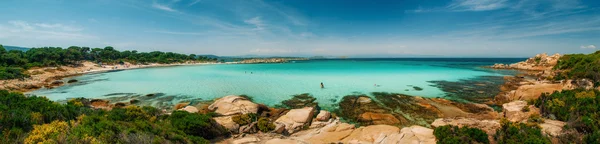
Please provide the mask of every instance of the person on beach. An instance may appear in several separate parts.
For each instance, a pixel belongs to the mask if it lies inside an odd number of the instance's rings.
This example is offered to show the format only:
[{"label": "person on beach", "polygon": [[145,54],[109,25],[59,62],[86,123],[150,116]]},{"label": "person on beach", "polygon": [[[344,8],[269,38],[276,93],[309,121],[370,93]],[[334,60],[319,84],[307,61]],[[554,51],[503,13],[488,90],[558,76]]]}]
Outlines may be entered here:
[{"label": "person on beach", "polygon": [[321,84],[321,88],[324,88],[324,85],[322,81]]}]

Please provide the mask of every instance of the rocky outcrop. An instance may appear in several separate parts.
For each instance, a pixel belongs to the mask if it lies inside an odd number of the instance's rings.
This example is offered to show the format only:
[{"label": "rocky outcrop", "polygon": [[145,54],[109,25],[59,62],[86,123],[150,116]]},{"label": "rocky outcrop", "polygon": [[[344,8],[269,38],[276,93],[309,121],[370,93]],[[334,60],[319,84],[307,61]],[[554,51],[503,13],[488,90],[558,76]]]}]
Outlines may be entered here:
[{"label": "rocky outcrop", "polygon": [[250,144],[255,143],[260,141],[260,139],[256,137],[252,137],[252,136],[250,137],[246,137],[239,139],[233,141],[232,144]]},{"label": "rocky outcrop", "polygon": [[520,122],[527,121],[531,116],[535,114],[539,115],[540,114],[540,110],[534,106],[532,105],[528,105],[527,102],[523,101],[515,101],[501,105],[503,106],[503,117],[512,122]]},{"label": "rocky outcrop", "polygon": [[550,56],[545,53],[541,54],[539,54],[534,57],[530,58],[525,61],[507,65],[508,64],[496,64],[492,66],[491,67],[491,68],[500,69],[510,69],[529,70],[542,71],[547,70],[551,70],[557,63],[561,56],[560,54],[555,54]]},{"label": "rocky outcrop", "polygon": [[373,143],[387,144],[391,143],[400,144],[434,144],[436,143],[436,139],[433,133],[434,130],[427,128],[419,126],[410,126],[412,127],[408,127],[401,129],[400,133],[392,134],[384,138],[380,138],[374,141],[376,142]]},{"label": "rocky outcrop", "polygon": [[231,96],[226,96],[217,100],[207,108],[212,111],[213,111],[218,114],[227,116],[232,115],[240,114],[253,113],[257,113],[259,108],[259,105],[252,102],[246,98],[238,96],[230,95]]},{"label": "rocky outcrop", "polygon": [[319,114],[317,115],[316,120],[321,121],[328,121],[330,119],[331,115],[331,113],[327,111],[323,110],[320,110]]},{"label": "rocky outcrop", "polygon": [[232,118],[234,116],[222,116],[220,117],[215,117],[213,118],[218,124],[222,126],[228,130],[233,133],[238,133],[240,128],[239,124],[235,123]]},{"label": "rocky outcrop", "polygon": [[471,118],[466,118],[462,117],[460,118],[446,118],[436,119],[431,125],[434,127],[439,127],[449,125],[461,127],[465,126],[468,127],[474,128],[478,128],[484,131],[489,135],[495,135],[496,132],[500,127],[501,129],[501,125],[498,120],[482,120]]},{"label": "rocky outcrop", "polygon": [[546,134],[554,137],[559,136],[562,134],[562,131],[564,127],[566,124],[565,122],[559,121],[554,120],[544,119],[544,123],[540,124],[541,129],[542,127],[542,132],[544,132]]},{"label": "rocky outcrop", "polygon": [[303,129],[306,126],[310,125],[310,123],[314,114],[314,107],[304,107],[306,108],[298,109],[293,109],[284,115],[278,118],[275,122],[276,125],[283,126],[285,127],[285,131],[289,134],[291,134],[298,131]]},{"label": "rocky outcrop", "polygon": [[190,113],[197,113],[199,111],[196,107],[192,106],[187,106],[184,108],[178,110],[181,110],[186,111]]}]

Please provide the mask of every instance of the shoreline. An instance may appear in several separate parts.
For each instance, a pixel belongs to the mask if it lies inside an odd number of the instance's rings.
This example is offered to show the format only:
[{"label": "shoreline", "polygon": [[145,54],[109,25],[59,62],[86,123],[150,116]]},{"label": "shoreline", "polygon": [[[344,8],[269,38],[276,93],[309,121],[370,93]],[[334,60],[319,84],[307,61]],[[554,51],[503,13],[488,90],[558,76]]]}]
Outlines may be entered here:
[{"label": "shoreline", "polygon": [[118,71],[139,69],[164,67],[181,66],[207,65],[224,64],[240,64],[235,62],[222,63],[210,62],[204,62],[164,64],[159,64],[153,63],[145,65],[132,65],[128,63],[121,65],[106,65],[100,66],[94,63],[87,61],[81,63],[81,65],[76,67],[70,66],[50,67],[36,68],[27,70],[28,73],[31,74],[30,77],[23,80],[18,79],[0,80],[0,89],[6,89],[12,91],[16,91],[20,92],[25,93],[37,90],[43,88],[55,88],[63,85],[69,82],[65,79],[67,78],[89,74],[94,74]]}]

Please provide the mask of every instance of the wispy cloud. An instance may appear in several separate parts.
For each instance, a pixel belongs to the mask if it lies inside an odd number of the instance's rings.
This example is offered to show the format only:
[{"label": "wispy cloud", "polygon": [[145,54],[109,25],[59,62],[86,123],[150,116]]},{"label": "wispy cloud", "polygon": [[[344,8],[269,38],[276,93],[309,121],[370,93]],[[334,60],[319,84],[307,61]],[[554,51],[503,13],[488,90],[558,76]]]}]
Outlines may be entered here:
[{"label": "wispy cloud", "polygon": [[502,9],[507,7],[507,4],[508,0],[455,0],[454,2],[447,6],[447,8],[452,11],[485,11]]},{"label": "wispy cloud", "polygon": [[193,6],[197,4],[203,0],[195,0],[193,1],[192,2],[187,5],[189,6]]},{"label": "wispy cloud", "polygon": [[152,7],[160,10],[171,12],[178,12],[178,10],[174,9],[167,5],[160,4],[155,2],[153,2]]},{"label": "wispy cloud", "polygon": [[26,21],[18,20],[7,21],[8,25],[0,24],[0,31],[4,31],[0,36],[0,37],[23,38],[31,39],[44,40],[79,40],[83,39],[96,38],[93,36],[80,33],[84,29],[80,28],[74,28],[73,26],[69,26],[61,24],[56,24],[38,23],[32,24]]},{"label": "wispy cloud", "polygon": [[582,49],[596,49],[596,46],[594,45],[586,45],[588,46],[583,45],[579,47]]},{"label": "wispy cloud", "polygon": [[42,28],[55,29],[60,29],[66,31],[80,31],[84,30],[82,28],[78,28],[70,26],[67,26],[62,24],[54,23],[56,24],[40,23],[36,23],[35,25]]},{"label": "wispy cloud", "polygon": [[255,26],[255,29],[253,30],[263,30],[265,29],[265,25],[266,25],[263,21],[260,16],[258,16],[253,18],[245,20],[244,21],[245,23],[250,24]]}]

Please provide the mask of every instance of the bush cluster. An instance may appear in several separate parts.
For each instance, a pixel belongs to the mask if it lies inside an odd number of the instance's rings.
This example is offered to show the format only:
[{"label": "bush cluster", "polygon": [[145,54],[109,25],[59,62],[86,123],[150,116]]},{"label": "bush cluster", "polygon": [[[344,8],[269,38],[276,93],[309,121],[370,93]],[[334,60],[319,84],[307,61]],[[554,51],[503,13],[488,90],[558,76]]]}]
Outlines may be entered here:
[{"label": "bush cluster", "polygon": [[588,142],[600,142],[600,112],[599,114],[600,106],[600,91],[596,90],[589,90],[578,89],[574,90],[564,90],[560,92],[555,92],[551,94],[542,94],[540,98],[533,103],[538,107],[539,107],[543,116],[554,118],[558,120],[567,122],[567,127],[576,131],[584,135],[584,139]]},{"label": "bush cluster", "polygon": [[559,59],[557,65],[553,68],[557,70],[562,70],[563,72],[559,74],[554,78],[558,80],[567,79],[576,79],[585,78],[590,79],[594,81],[596,86],[600,84],[600,51],[590,54],[584,55],[586,54],[575,54],[565,55]]},{"label": "bush cluster", "polygon": [[121,108],[115,108],[109,111],[91,109],[85,99],[74,99],[67,102],[67,104],[61,104],[48,100],[47,98],[34,96],[27,97],[20,93],[8,92],[4,90],[0,90],[0,143],[210,143],[205,139],[211,139],[227,134],[227,131],[214,121],[211,114],[204,114],[190,113],[183,111],[176,111],[169,115],[164,115],[157,109],[153,107],[148,107],[128,106]]},{"label": "bush cluster", "polygon": [[489,142],[488,135],[482,130],[476,128],[462,127],[460,127],[447,125],[445,126],[438,127],[434,129],[434,134],[440,144],[456,144],[477,143],[487,144],[491,142]]}]

